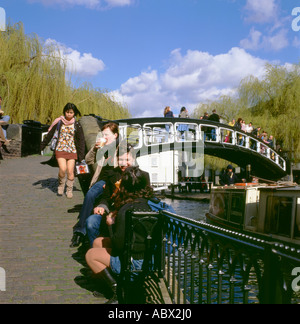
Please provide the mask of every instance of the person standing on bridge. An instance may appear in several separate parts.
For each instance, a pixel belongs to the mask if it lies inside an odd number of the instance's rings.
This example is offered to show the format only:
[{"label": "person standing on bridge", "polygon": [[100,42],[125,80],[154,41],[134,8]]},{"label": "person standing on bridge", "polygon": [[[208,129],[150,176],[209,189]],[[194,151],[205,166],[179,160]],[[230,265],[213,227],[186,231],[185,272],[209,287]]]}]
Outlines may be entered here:
[{"label": "person standing on bridge", "polygon": [[[57,195],[62,196],[66,185],[66,194],[67,198],[71,199],[73,196],[74,172],[75,164],[76,161],[81,162],[85,156],[85,141],[82,127],[75,118],[76,116],[81,114],[77,107],[72,103],[67,103],[63,110],[63,115],[55,119],[49,129],[47,134],[41,144],[41,152],[45,148],[52,139],[56,130],[58,130],[58,135],[56,144],[53,155],[50,161],[42,163],[44,164],[48,164],[59,167],[58,182],[59,182]],[[56,163],[52,160],[56,159]],[[67,173],[67,179],[65,178]]]},{"label": "person standing on bridge", "polygon": [[174,115],[172,111],[171,110],[170,106],[166,106],[164,110],[164,117],[167,118],[174,118]]},{"label": "person standing on bridge", "polygon": [[[182,139],[184,139],[184,134],[189,131],[189,127],[188,124],[179,124],[178,128],[177,129],[180,133]],[[184,107],[182,107],[179,115],[179,118],[190,118],[188,112],[188,110]]]},{"label": "person standing on bridge", "polygon": [[[209,121],[218,122],[218,123],[220,122],[220,118],[218,114],[216,113],[216,109],[214,109],[208,119]],[[216,130],[215,128],[211,128],[211,140],[216,141]]]},{"label": "person standing on bridge", "polygon": [[[174,118],[174,115],[172,111],[171,110],[170,106],[166,106],[164,110],[164,117],[167,118]],[[165,137],[165,141],[168,142],[170,127],[167,123],[165,126],[165,127],[167,134]]]}]

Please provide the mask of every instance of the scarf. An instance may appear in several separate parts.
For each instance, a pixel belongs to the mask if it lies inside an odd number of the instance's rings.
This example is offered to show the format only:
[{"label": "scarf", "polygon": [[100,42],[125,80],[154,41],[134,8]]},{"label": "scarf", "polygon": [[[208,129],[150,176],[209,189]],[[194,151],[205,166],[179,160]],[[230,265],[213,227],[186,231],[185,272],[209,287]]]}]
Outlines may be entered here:
[{"label": "scarf", "polygon": [[72,118],[70,121],[66,120],[64,116],[59,116],[61,117],[56,118],[49,128],[48,131],[48,132],[60,121],[62,121],[64,125],[69,126],[75,123],[75,118]]}]

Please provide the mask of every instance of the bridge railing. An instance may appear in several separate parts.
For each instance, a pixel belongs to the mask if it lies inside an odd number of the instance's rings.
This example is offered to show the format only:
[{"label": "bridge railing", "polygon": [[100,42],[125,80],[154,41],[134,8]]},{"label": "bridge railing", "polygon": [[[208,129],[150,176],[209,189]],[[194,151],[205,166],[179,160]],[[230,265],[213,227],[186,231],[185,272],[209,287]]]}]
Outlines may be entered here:
[{"label": "bridge railing", "polygon": [[[145,123],[130,125],[125,125],[125,129],[130,128],[135,130],[130,133],[131,140],[136,146],[136,148],[142,147],[143,145],[148,146],[178,142],[196,142],[200,141],[216,143],[231,146],[237,146],[258,153],[271,161],[285,171],[287,170],[286,160],[267,144],[245,132],[239,131],[225,125],[224,124],[204,122],[198,121],[200,123],[184,121],[177,121],[175,118],[173,123],[172,118],[167,121],[160,121],[150,122],[146,120]],[[127,136],[123,126],[120,133],[124,133],[123,138]]]},{"label": "bridge railing", "polygon": [[253,304],[257,303],[280,304],[300,303],[300,288],[297,284],[297,274],[300,270],[300,249],[280,243],[266,241],[240,233],[227,230],[166,212],[162,212],[162,216],[164,220],[163,230],[164,244],[162,259],[163,265],[161,274],[168,290],[171,299],[174,304],[209,304],[214,303],[223,304]]}]

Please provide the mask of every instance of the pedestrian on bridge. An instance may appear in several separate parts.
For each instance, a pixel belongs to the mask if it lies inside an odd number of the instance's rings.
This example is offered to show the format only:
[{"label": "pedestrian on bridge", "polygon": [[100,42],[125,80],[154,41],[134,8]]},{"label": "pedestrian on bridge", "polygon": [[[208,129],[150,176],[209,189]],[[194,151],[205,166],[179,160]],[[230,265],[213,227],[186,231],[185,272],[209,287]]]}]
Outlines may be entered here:
[{"label": "pedestrian on bridge", "polygon": [[[188,124],[179,124],[178,129],[177,129],[180,133],[182,139],[184,139],[184,134],[189,131],[189,127]],[[182,107],[179,115],[179,118],[189,118],[188,110],[184,107]]]},{"label": "pedestrian on bridge", "polygon": [[172,111],[171,110],[170,106],[166,106],[164,110],[164,117],[167,118],[174,118],[174,115]]},{"label": "pedestrian on bridge", "polygon": [[[218,114],[217,115],[216,110],[215,108],[212,112],[212,113],[208,118],[209,121],[218,122],[218,123],[220,122],[220,118]],[[211,128],[211,139],[212,141],[216,141],[216,130],[215,128]]]}]

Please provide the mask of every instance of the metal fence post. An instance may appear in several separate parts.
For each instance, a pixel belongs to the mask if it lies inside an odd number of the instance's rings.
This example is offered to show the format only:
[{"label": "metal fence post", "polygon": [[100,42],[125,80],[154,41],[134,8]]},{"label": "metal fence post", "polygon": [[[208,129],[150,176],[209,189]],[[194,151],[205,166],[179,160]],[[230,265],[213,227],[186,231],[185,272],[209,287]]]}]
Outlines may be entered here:
[{"label": "metal fence post", "polygon": [[265,242],[264,261],[264,271],[262,279],[261,290],[261,304],[282,304],[283,300],[281,285],[280,286],[281,280],[278,258],[276,254],[273,250],[274,243],[270,242]]}]

